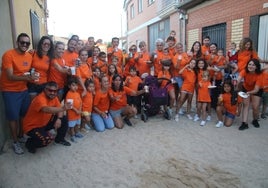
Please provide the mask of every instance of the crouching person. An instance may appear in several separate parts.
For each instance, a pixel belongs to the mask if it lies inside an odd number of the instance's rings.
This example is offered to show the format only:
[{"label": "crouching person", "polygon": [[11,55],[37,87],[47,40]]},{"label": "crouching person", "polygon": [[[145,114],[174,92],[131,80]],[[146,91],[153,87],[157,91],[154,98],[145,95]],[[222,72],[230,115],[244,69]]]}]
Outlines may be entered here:
[{"label": "crouching person", "polygon": [[65,139],[66,132],[68,128],[67,117],[63,116],[63,112],[67,110],[72,108],[72,104],[66,103],[63,107],[61,104],[57,96],[58,87],[56,83],[52,81],[47,83],[44,89],[44,91],[34,98],[30,105],[30,106],[23,121],[23,132],[29,136],[25,145],[30,153],[35,153],[37,148],[44,147],[51,143],[53,139],[48,132],[49,130],[54,129],[57,133],[55,139],[55,143],[61,144],[67,146],[72,145],[67,141]]}]

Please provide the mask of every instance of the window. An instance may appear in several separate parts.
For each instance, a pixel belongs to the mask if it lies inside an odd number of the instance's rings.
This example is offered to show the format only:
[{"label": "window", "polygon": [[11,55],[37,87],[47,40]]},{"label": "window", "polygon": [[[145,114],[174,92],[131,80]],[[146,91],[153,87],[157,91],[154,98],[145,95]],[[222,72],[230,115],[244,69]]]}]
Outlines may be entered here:
[{"label": "window", "polygon": [[156,1],[154,0],[148,0],[148,4],[150,5]]},{"label": "window", "polygon": [[130,7],[130,13],[131,19],[133,19],[135,15],[134,12],[134,5],[133,3]]},{"label": "window", "polygon": [[141,13],[143,10],[143,0],[138,0],[138,13]]}]

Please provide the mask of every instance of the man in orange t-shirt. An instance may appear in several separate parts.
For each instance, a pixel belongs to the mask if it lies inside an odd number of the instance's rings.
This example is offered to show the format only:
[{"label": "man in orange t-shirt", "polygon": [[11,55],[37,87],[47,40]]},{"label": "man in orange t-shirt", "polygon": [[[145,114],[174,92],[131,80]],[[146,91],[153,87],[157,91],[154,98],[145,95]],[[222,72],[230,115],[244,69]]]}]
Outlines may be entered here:
[{"label": "man in orange t-shirt", "polygon": [[30,103],[30,99],[27,87],[27,82],[32,81],[38,78],[34,75],[30,75],[29,71],[31,67],[32,60],[32,56],[27,51],[30,45],[30,37],[26,33],[22,33],[18,35],[16,43],[17,43],[17,48],[9,50],[4,53],[2,57],[1,77],[0,80],[1,88],[5,109],[6,119],[8,120],[12,137],[14,142],[13,145],[14,152],[17,154],[23,154],[24,152],[19,143],[19,142],[25,142],[20,126],[21,126],[18,122],[24,117],[26,113]]},{"label": "man in orange t-shirt", "polygon": [[118,59],[118,63],[117,66],[121,68],[122,70],[123,66],[123,54],[122,50],[118,48],[119,44],[119,38],[116,37],[112,38],[112,43],[111,41],[112,47],[109,47],[107,50],[108,59],[108,63],[110,64],[112,63],[112,59],[115,55]]},{"label": "man in orange t-shirt", "polygon": [[68,43],[67,44],[67,50],[64,51],[63,58],[65,61],[66,66],[73,67],[71,66],[76,66],[76,61],[78,57],[78,55],[75,50],[77,45],[77,41],[74,39],[69,39]]},{"label": "man in orange t-shirt", "polygon": [[25,145],[29,152],[34,153],[36,152],[36,148],[47,146],[48,144],[52,142],[53,138],[49,135],[48,131],[51,129],[57,130],[57,134],[55,138],[55,142],[67,146],[72,145],[64,139],[68,128],[67,117],[63,116],[63,112],[67,110],[72,108],[71,104],[67,103],[63,106],[61,106],[60,102],[57,96],[58,87],[56,82],[51,81],[47,83],[43,92],[36,96],[33,100],[25,117],[23,121],[23,129],[24,133],[28,135],[29,137]]}]

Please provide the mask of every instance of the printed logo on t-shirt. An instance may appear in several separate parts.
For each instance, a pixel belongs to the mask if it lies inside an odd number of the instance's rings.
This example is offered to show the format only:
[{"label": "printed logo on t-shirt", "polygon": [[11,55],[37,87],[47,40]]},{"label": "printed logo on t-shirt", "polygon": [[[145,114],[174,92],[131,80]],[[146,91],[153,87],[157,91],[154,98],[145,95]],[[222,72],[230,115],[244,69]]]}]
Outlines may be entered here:
[{"label": "printed logo on t-shirt", "polygon": [[23,66],[28,66],[29,63],[27,62],[23,62]]}]

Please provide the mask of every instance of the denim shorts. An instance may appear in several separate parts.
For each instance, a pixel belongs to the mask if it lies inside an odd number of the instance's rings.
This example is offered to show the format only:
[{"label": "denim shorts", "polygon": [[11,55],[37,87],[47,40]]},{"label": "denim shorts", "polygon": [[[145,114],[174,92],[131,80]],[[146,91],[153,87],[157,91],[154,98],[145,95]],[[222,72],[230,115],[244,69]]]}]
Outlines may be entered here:
[{"label": "denim shorts", "polygon": [[30,103],[30,97],[28,91],[29,90],[27,90],[20,92],[16,92],[2,91],[2,94],[5,107],[6,119],[10,121],[19,120],[20,117],[24,117],[29,107]]},{"label": "denim shorts", "polygon": [[68,121],[68,127],[72,128],[76,126],[76,125],[80,125],[81,123],[81,119],[76,119],[78,120],[74,120]]},{"label": "denim shorts", "polygon": [[235,119],[235,115],[227,111],[225,113],[225,117],[227,117],[233,120]]},{"label": "denim shorts", "polygon": [[122,108],[118,110],[109,110],[110,115],[111,113],[112,118],[113,118],[121,116],[122,112],[124,111],[125,107]]}]

